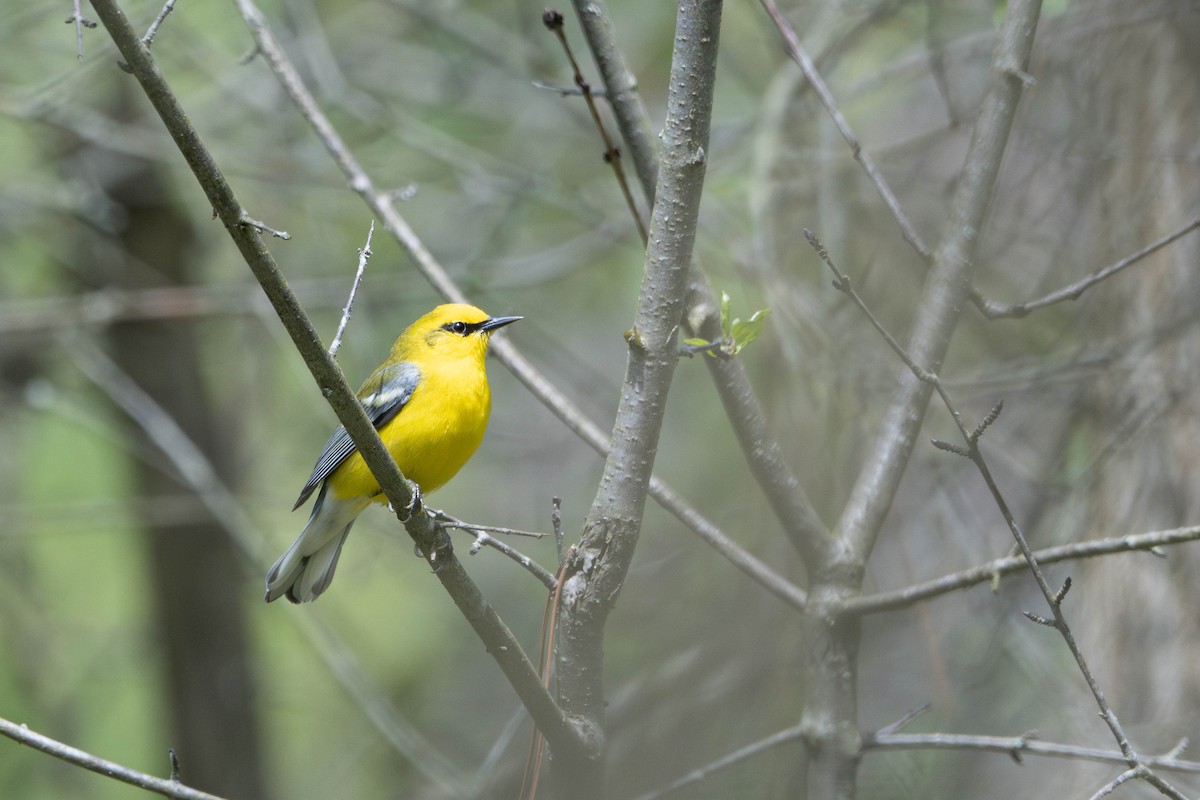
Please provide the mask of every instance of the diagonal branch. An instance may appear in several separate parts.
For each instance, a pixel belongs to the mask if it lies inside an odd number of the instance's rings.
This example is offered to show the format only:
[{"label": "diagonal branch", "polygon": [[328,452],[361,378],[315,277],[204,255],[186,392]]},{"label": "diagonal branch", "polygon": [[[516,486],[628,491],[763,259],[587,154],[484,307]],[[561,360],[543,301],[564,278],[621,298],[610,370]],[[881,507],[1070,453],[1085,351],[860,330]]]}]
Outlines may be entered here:
[{"label": "diagonal branch", "polygon": [[[1001,576],[1028,569],[1028,564],[1023,554],[1001,558],[955,573],[894,591],[862,596],[849,599],[839,606],[839,613],[859,615],[899,610],[928,599],[973,586],[994,581]],[[1158,548],[1200,540],[1200,525],[1182,528],[1080,542],[1041,549],[1033,552],[1039,565],[1127,552],[1148,551],[1157,554]]]},{"label": "diagonal branch", "polygon": [[1102,269],[1090,274],[1079,280],[1039,298],[1017,303],[1005,305],[986,299],[976,290],[972,290],[972,299],[987,319],[992,320],[1009,317],[1021,318],[1032,312],[1061,302],[1076,300],[1090,288],[1149,256],[1200,227],[1199,216],[1174,231],[1152,242],[1135,252]]},{"label": "diagonal branch", "polygon": [[[172,90],[160,74],[149,51],[113,0],[93,0],[94,8],[204,190],[209,201],[269,299],[317,383],[395,509],[412,507],[414,496],[336,363],[332,360],[256,229],[246,223],[248,216],[189,121]],[[436,548],[440,530],[427,514],[408,514],[405,527],[428,560],[438,557],[436,575],[500,667],[548,741],[568,752],[579,746],[580,737],[542,685],[539,676],[512,633],[485,600],[456,557]]]},{"label": "diagonal branch", "polygon": [[789,55],[800,68],[852,153],[889,209],[900,228],[903,237],[927,263],[932,257],[931,252],[901,207],[895,195],[868,153],[864,151],[860,142],[839,109],[830,90],[801,43],[795,30],[779,10],[774,0],[759,0],[782,36]]},{"label": "diagonal branch", "polygon": [[[1041,7],[1041,0],[1019,0],[1009,3],[992,62],[989,87],[982,103],[953,200],[951,216],[943,239],[936,251],[907,350],[915,362],[935,374],[940,368],[961,311],[973,271],[976,249],[1026,77],[1025,72]],[[934,386],[904,369],[899,378],[899,384],[837,527],[846,539],[848,556],[853,563],[863,565],[872,550],[913,449]]]},{"label": "diagonal branch", "polygon": [[189,787],[174,780],[159,778],[124,766],[70,746],[0,717],[0,734],[20,743],[34,748],[54,757],[97,773],[163,796],[183,800],[222,800],[220,797]]},{"label": "diagonal branch", "polygon": [[[217,474],[216,468],[178,423],[90,340],[78,335],[63,342],[80,370],[145,433],[241,551],[248,562],[257,568],[267,556],[260,544],[266,540]],[[375,684],[332,627],[317,616],[305,614],[287,614],[288,619],[308,641],[313,650],[380,733],[411,766],[436,785],[457,796],[467,794],[458,777],[462,770],[426,739],[397,710],[379,686]]]}]

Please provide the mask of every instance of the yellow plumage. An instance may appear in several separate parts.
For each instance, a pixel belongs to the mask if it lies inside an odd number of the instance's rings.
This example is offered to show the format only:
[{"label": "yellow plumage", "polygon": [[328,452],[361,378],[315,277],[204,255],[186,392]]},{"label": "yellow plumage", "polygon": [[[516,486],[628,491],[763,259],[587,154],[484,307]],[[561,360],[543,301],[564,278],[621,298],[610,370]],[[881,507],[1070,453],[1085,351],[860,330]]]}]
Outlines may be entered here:
[{"label": "yellow plumage", "polygon": [[[439,306],[412,324],[398,337],[386,361],[364,382],[357,395],[403,474],[428,493],[447,483],[472,456],[482,441],[490,413],[490,395],[484,359],[491,332],[521,318],[511,317],[492,318],[472,305],[451,304]],[[372,502],[386,502],[377,482],[340,426],[327,444],[297,502],[297,508],[318,486],[320,490],[309,521],[299,538],[268,572],[266,602],[285,595],[293,602],[314,600],[330,583],[342,545],[354,520]]]}]

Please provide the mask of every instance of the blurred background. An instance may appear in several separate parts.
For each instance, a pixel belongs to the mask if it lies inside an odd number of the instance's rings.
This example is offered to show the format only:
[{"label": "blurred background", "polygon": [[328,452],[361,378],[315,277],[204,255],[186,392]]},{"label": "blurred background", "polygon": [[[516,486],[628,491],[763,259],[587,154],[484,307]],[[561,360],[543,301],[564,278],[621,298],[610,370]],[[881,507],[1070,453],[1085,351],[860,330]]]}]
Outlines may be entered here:
[{"label": "blurred background", "polygon": [[[335,420],[186,167],[102,29],[86,31],[80,62],[66,4],[7,4],[0,24],[0,716],[131,767],[166,777],[173,746],[186,783],[233,798],[513,798],[531,731],[512,691],[388,513],[372,509],[356,524],[332,587],[315,605],[262,604],[262,575],[307,519],[289,510]],[[536,4],[523,2],[266,0],[262,10],[305,80],[378,187],[399,193],[401,214],[480,307],[527,318],[503,332],[606,430],[612,423],[640,275],[641,249],[583,102],[533,85],[569,86],[572,75]],[[736,317],[771,308],[767,333],[741,354],[782,446],[827,523],[836,522],[899,370],[863,317],[836,292],[800,232],[811,227],[892,332],[907,333],[924,268],[812,95],[758,3],[735,2],[725,7],[712,144],[697,252],[716,288],[731,294]],[[1035,547],[1197,523],[1199,238],[1192,233],[1068,304],[993,323],[967,308],[943,376],[966,413],[981,416],[1000,398],[1006,410],[985,441],[997,477]],[[1110,264],[1200,216],[1199,12],[1190,0],[1047,0],[1024,98],[978,257],[978,290],[1002,304],[1036,297]],[[612,797],[635,797],[800,718],[800,617],[650,504],[637,557],[607,635]],[[249,213],[293,238],[266,241],[324,336],[332,339],[372,219],[261,60],[233,4],[179,4],[152,46],[160,67]],[[930,247],[939,240],[1004,6],[990,0],[821,0],[786,9],[848,118]],[[873,730],[928,702],[933,707],[906,730],[1021,735],[1112,749],[1112,741],[1061,641],[1019,616],[1042,603],[1027,575],[865,620],[860,670],[861,726]],[[1068,609],[1101,684],[1140,750],[1158,753],[1199,732],[1200,665],[1196,547],[1183,545],[1158,558],[1142,553],[1052,567],[1051,579],[1075,578]],[[546,532],[555,495],[571,542],[593,497],[602,462],[493,362],[493,419],[481,452],[431,503],[465,520]],[[869,569],[867,591],[897,588],[1007,554],[1012,541],[976,474],[962,460],[919,446]],[[699,359],[679,365],[656,470],[742,545],[797,583],[805,571],[753,485]],[[1088,795],[1115,774],[1110,767],[956,752],[868,753],[860,775],[860,796],[929,798]],[[440,301],[396,243],[377,227],[372,258],[338,360],[356,385],[406,324]],[[609,0],[616,33],[657,126],[661,125],[671,50],[674,4]],[[134,798],[144,793],[0,741],[0,797]],[[545,591],[512,563],[485,549],[466,565],[529,651],[536,649]],[[687,797],[793,797],[802,785],[795,742],[689,787]],[[553,570],[555,545],[547,539],[512,543]],[[599,83],[572,12],[565,30],[593,83]],[[161,5],[131,0],[122,7],[143,31]],[[922,436],[952,438],[953,424],[935,407]]]}]

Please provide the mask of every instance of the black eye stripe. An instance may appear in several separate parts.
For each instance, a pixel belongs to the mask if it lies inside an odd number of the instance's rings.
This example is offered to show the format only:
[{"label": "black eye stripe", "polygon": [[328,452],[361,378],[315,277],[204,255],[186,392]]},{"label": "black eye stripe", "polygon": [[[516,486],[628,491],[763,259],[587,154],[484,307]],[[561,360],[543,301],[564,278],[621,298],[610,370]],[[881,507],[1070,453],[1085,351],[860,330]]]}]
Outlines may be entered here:
[{"label": "black eye stripe", "polygon": [[462,321],[454,321],[442,325],[442,329],[447,331],[464,337],[476,332],[480,329],[483,323],[469,323]]}]

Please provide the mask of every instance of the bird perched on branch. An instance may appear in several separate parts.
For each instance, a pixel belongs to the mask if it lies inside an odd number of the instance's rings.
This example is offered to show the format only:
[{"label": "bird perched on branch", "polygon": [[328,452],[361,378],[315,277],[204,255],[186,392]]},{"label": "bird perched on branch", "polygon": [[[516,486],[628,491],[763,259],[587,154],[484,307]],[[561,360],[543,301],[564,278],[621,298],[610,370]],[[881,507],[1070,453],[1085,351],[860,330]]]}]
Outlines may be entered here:
[{"label": "bird perched on branch", "polygon": [[[461,304],[440,305],[405,329],[396,340],[386,361],[364,382],[357,396],[403,474],[428,494],[448,482],[472,456],[483,439],[490,412],[490,394],[484,359],[490,334],[522,317],[490,317],[477,307]],[[294,603],[312,601],[329,586],[348,532],[358,515],[373,502],[387,503],[379,485],[343,427],[338,427],[324,448],[294,507],[298,508],[319,487],[312,513],[302,533],[273,566],[266,577],[266,603],[285,595]]]}]

